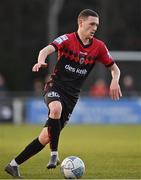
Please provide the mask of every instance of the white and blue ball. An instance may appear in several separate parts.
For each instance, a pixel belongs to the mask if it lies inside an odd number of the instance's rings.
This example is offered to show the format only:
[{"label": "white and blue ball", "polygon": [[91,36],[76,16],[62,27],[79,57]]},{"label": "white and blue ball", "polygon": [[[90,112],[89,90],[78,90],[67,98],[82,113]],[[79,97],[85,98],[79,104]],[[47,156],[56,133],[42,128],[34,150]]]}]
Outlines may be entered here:
[{"label": "white and blue ball", "polygon": [[61,171],[64,177],[64,178],[69,179],[78,179],[82,177],[85,172],[85,167],[84,162],[78,157],[74,156],[70,156],[66,158],[65,158],[61,164]]}]

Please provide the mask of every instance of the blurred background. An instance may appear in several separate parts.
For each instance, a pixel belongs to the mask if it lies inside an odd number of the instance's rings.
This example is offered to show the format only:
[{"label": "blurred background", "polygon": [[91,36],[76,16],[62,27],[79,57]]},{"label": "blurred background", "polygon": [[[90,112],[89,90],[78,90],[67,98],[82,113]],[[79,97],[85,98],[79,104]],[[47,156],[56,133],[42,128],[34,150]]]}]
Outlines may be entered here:
[{"label": "blurred background", "polygon": [[79,0],[75,1],[69,0],[1,0],[0,3],[0,88],[0,123],[21,123],[25,122],[32,123],[44,123],[47,116],[47,110],[44,104],[42,95],[44,84],[48,76],[51,72],[52,68],[56,61],[56,55],[51,55],[47,60],[49,67],[48,69],[43,69],[38,73],[34,73],[31,71],[32,67],[37,61],[38,54],[40,50],[58,36],[67,33],[72,32],[77,30],[77,17],[80,11],[87,8],[97,11],[100,17],[100,25],[95,36],[105,42],[121,71],[121,78],[120,83],[123,94],[123,98],[118,102],[112,102],[108,96],[108,92],[111,76],[108,70],[103,65],[97,64],[84,85],[80,100],[74,111],[71,122],[78,123],[140,123],[141,109],[141,87],[140,78],[141,56],[141,38],[140,34],[141,30],[141,0],[132,1],[122,0],[115,1],[111,0]]}]

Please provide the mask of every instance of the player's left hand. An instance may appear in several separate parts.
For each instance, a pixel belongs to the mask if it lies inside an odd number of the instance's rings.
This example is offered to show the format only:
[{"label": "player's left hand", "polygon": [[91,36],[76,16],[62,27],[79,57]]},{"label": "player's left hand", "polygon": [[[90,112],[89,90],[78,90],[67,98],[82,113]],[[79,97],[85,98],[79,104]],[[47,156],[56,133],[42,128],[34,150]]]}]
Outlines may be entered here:
[{"label": "player's left hand", "polygon": [[47,63],[36,63],[32,68],[33,73],[34,72],[38,72],[40,68],[46,68],[47,67]]},{"label": "player's left hand", "polygon": [[119,100],[120,97],[122,97],[122,93],[118,82],[117,80],[113,80],[111,81],[110,90],[110,95],[113,100]]}]

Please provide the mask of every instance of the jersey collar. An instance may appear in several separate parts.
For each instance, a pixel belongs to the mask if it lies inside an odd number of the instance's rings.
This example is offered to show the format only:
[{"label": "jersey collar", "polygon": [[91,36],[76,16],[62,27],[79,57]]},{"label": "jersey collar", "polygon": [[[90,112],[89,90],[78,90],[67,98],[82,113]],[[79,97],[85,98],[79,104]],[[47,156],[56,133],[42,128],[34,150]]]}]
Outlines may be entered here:
[{"label": "jersey collar", "polygon": [[75,32],[76,37],[80,43],[83,47],[83,48],[87,48],[91,46],[93,42],[93,39],[91,40],[89,44],[85,45],[84,45],[79,36],[77,32]]}]

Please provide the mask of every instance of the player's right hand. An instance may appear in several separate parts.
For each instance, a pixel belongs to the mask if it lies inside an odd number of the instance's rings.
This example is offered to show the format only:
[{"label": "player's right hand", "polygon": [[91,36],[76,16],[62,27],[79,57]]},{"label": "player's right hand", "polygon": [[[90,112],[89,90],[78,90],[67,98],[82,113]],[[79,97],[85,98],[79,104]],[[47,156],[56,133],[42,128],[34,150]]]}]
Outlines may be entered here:
[{"label": "player's right hand", "polygon": [[46,68],[47,67],[47,63],[36,63],[32,68],[33,73],[34,72],[38,72],[40,68]]}]

